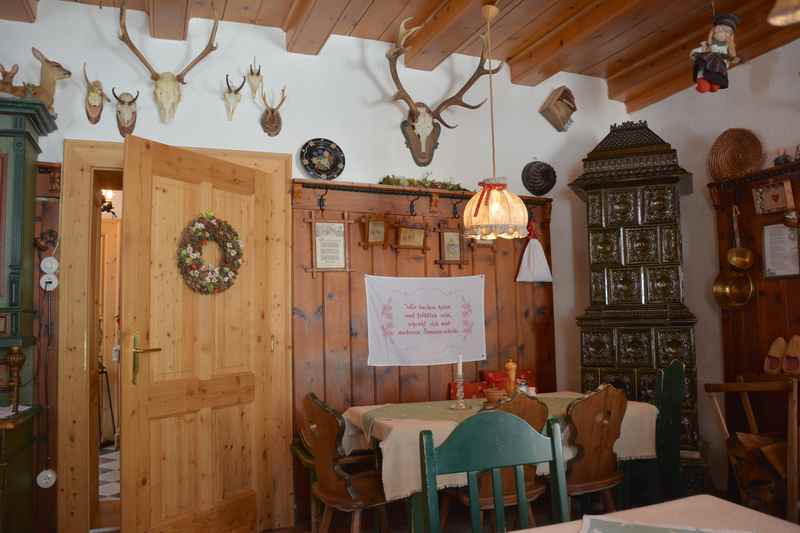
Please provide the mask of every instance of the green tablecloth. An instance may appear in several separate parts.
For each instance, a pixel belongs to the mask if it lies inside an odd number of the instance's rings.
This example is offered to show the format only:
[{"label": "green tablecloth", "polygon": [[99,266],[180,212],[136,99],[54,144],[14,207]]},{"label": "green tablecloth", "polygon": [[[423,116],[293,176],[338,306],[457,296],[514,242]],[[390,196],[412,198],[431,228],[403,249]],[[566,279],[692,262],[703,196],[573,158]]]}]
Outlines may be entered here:
[{"label": "green tablecloth", "polygon": [[[485,399],[469,399],[464,402],[471,408],[467,410],[455,410],[450,408],[454,401],[438,401],[410,403],[391,404],[369,410],[363,417],[363,430],[368,439],[372,437],[372,427],[375,420],[380,419],[407,419],[452,421],[458,423],[479,412],[485,403]],[[548,395],[536,397],[548,407],[548,416],[560,416],[566,414],[567,407],[576,399],[573,395],[561,396]]]}]

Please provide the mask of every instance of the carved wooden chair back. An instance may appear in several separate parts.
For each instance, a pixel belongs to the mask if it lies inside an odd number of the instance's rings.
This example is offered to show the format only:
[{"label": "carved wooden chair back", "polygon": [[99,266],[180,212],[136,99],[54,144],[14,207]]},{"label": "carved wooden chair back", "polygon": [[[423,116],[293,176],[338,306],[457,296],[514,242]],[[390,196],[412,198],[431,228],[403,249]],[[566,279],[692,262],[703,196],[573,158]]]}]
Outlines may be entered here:
[{"label": "carved wooden chair back", "polygon": [[570,427],[569,444],[577,448],[577,455],[569,462],[567,478],[570,495],[594,492],[610,488],[622,481],[622,474],[618,471],[617,457],[612,447],[621,433],[621,425],[627,406],[627,399],[623,390],[617,389],[610,385],[604,384],[591,394],[572,403],[567,410]]},{"label": "carved wooden chair back", "polygon": [[441,532],[437,483],[437,476],[454,473],[467,473],[472,531],[477,533],[481,531],[479,487],[478,479],[481,471],[491,470],[495,513],[495,532],[502,533],[506,531],[504,497],[502,487],[501,468],[513,467],[516,481],[516,499],[518,510],[518,526],[522,529],[529,527],[527,499],[524,488],[524,465],[548,462],[550,466],[555,521],[565,521],[569,518],[566,490],[560,419],[552,418],[548,421],[549,437],[537,432],[525,420],[506,412],[494,410],[479,413],[461,422],[439,447],[434,447],[432,431],[427,430],[420,433],[421,469],[426,527],[432,533]]}]

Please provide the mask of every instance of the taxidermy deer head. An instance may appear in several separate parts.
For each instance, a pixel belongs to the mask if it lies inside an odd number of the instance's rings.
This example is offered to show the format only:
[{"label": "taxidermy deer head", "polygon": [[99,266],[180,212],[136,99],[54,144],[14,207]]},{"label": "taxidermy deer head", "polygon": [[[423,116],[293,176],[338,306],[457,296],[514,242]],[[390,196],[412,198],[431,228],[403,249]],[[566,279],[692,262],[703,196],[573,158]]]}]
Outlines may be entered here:
[{"label": "taxidermy deer head", "polygon": [[116,114],[118,129],[123,138],[134,132],[137,116],[137,110],[136,101],[140,95],[138,90],[135,98],[131,93],[125,92],[118,95],[112,87],[112,93],[117,101],[117,107]]},{"label": "taxidermy deer head", "polygon": [[83,64],[83,73],[87,91],[85,98],[85,109],[87,118],[91,124],[97,124],[101,117],[104,106],[104,101],[110,102],[110,100],[104,92],[102,84],[100,80],[90,81],[86,71],[86,63]]},{"label": "taxidermy deer head", "polygon": [[54,95],[57,81],[69,78],[72,73],[57,62],[47,59],[37,48],[32,48],[32,52],[35,58],[41,63],[40,78],[40,82],[38,86],[28,86],[32,97],[37,98],[43,102],[51,113],[53,112]]},{"label": "taxidermy deer head", "polygon": [[277,136],[280,132],[282,128],[282,120],[279,111],[286,99],[286,87],[284,86],[281,92],[281,99],[275,107],[271,107],[262,88],[261,95],[262,101],[266,108],[264,113],[261,118],[261,125],[263,130],[271,137]]},{"label": "taxidermy deer head", "polygon": [[231,86],[228,75],[226,75],[226,81],[227,89],[223,96],[226,108],[228,121],[232,121],[236,109],[241,100],[241,96],[240,92],[244,86],[247,77],[243,77],[242,82],[238,88],[234,89]]},{"label": "taxidermy deer head", "polygon": [[0,85],[0,90],[7,92],[11,92],[4,89],[6,88],[4,87],[13,85],[13,79],[19,70],[19,66],[15,64],[7,71],[4,66],[0,64],[0,74],[1,78]]},{"label": "taxidermy deer head", "polygon": [[485,41],[477,69],[465,83],[463,87],[452,96],[444,100],[433,110],[425,103],[415,101],[402,85],[397,70],[398,59],[406,52],[406,41],[423,27],[419,26],[408,29],[407,25],[411,17],[401,22],[396,43],[386,53],[392,79],[397,89],[393,99],[405,102],[409,109],[407,119],[402,122],[401,127],[407,145],[417,166],[426,166],[431,163],[438,141],[442,125],[450,129],[455,128],[442,119],[442,112],[453,105],[470,109],[478,109],[486,100],[474,105],[466,103],[462,98],[481,76],[498,72],[502,65],[494,69],[486,69],[487,54]]},{"label": "taxidermy deer head", "polygon": [[261,74],[261,66],[260,64],[256,70],[256,58],[254,57],[253,64],[249,68],[249,72],[247,75],[247,81],[251,91],[252,99],[257,100],[258,91],[262,86],[263,82],[263,78]]},{"label": "taxidermy deer head", "polygon": [[120,10],[120,38],[147,69],[150,73],[151,79],[155,82],[154,95],[162,123],[169,123],[174,117],[176,110],[181,98],[181,85],[186,83],[185,77],[191,69],[211,53],[217,49],[215,41],[219,20],[215,10],[214,22],[207,45],[194,60],[193,60],[179,73],[166,72],[158,73],[152,66],[131,40],[126,27],[126,2],[123,0]]}]

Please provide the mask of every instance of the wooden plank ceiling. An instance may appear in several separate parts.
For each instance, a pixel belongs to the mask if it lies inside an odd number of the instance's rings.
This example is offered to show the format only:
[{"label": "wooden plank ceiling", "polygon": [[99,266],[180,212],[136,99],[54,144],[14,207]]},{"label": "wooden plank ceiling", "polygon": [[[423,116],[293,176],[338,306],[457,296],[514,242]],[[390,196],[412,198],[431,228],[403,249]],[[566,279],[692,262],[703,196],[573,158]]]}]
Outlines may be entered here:
[{"label": "wooden plank ceiling", "polygon": [[[711,0],[498,0],[499,14],[493,25],[494,56],[509,63],[512,83],[534,86],[562,71],[608,79],[608,97],[625,103],[630,113],[646,107],[692,85],[689,51],[707,36],[712,16]],[[318,54],[331,34],[387,41],[394,40],[400,21],[413,16],[413,24],[425,23],[424,28],[410,40],[405,62],[408,67],[426,70],[434,69],[453,52],[479,56],[481,46],[479,38],[484,28],[480,12],[481,0],[214,0],[214,6],[224,20],[284,28],[287,50],[298,53]],[[736,12],[743,19],[736,36],[737,52],[745,62],[800,37],[800,24],[781,28],[770,26],[765,19],[775,0],[715,0],[716,12]],[[188,20],[192,17],[208,18],[212,15],[211,0],[128,0],[129,7],[150,13],[150,34],[159,38],[185,39]],[[119,5],[120,0],[69,0],[88,4]]]}]

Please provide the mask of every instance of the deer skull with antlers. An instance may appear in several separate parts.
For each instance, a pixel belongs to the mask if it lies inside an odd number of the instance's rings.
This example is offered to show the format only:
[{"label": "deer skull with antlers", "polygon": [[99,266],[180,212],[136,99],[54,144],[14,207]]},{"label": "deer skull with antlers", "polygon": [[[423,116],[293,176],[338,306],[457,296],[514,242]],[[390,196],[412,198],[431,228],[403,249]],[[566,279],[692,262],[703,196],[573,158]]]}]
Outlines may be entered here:
[{"label": "deer skull with antlers", "polygon": [[235,89],[230,84],[229,76],[226,74],[226,81],[227,89],[223,96],[226,108],[228,121],[232,121],[236,109],[241,100],[241,95],[240,93],[246,82],[246,77],[244,77],[239,87]]},{"label": "deer skull with antlers", "polygon": [[423,27],[419,26],[408,29],[407,25],[411,18],[406,18],[400,25],[397,41],[386,53],[389,64],[391,76],[397,90],[392,100],[405,102],[409,109],[407,118],[402,122],[401,127],[407,145],[417,166],[426,166],[430,164],[437,146],[442,124],[451,130],[457,126],[446,123],[441,114],[452,105],[472,109],[478,109],[486,100],[476,104],[469,104],[462,100],[464,96],[480,77],[498,72],[502,66],[491,69],[486,67],[487,59],[487,51],[485,42],[476,71],[454,95],[444,100],[434,109],[422,102],[415,101],[406,90],[400,81],[397,69],[398,60],[407,51],[406,41]]},{"label": "deer skull with antlers", "polygon": [[263,90],[261,92],[261,99],[266,108],[261,118],[261,125],[263,130],[271,137],[277,136],[280,132],[282,128],[282,119],[279,111],[286,99],[286,87],[284,86],[281,92],[281,98],[277,105],[273,107],[270,105]]},{"label": "deer skull with antlers", "polygon": [[154,95],[162,123],[169,123],[174,117],[176,110],[181,98],[181,85],[186,83],[185,77],[191,69],[216,49],[215,39],[219,23],[219,19],[215,10],[214,22],[207,45],[194,60],[189,63],[182,71],[177,74],[170,72],[157,72],[142,53],[138,49],[132,41],[126,27],[126,1],[123,0],[120,10],[120,40],[125,43],[132,52],[148,70],[154,83]]},{"label": "deer skull with antlers", "polygon": [[85,109],[87,118],[91,124],[97,124],[101,118],[104,107],[104,102],[110,102],[110,100],[104,91],[100,80],[90,81],[87,74],[86,67],[86,63],[83,64],[83,73],[87,91],[85,98]]}]

